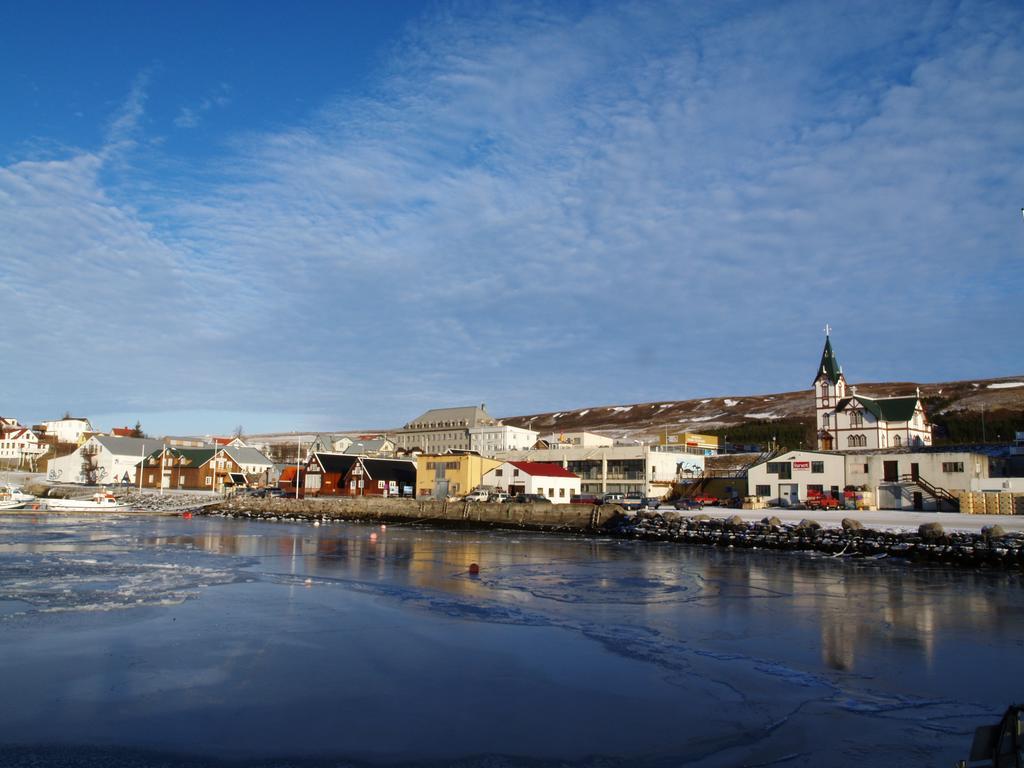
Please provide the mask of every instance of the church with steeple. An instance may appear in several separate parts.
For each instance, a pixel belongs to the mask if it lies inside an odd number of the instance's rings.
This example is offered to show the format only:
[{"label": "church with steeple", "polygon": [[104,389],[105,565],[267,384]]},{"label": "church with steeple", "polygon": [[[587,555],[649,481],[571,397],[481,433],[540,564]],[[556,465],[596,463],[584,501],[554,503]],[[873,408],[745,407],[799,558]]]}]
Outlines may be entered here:
[{"label": "church with steeple", "polygon": [[837,360],[830,341],[830,330],[826,325],[826,340],[814,383],[816,418],[817,449],[825,451],[843,451],[870,448],[889,448],[930,446],[932,442],[931,427],[927,420],[919,392],[914,396],[905,397],[873,398],[857,394],[856,387],[848,387],[842,369]]}]

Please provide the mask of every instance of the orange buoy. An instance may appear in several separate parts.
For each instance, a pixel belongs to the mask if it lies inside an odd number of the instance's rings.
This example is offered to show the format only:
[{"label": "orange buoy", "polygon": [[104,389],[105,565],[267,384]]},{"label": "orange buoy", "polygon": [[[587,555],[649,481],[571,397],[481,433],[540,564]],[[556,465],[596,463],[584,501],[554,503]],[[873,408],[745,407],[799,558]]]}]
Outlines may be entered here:
[{"label": "orange buoy", "polygon": [[193,516],[191,512],[184,512],[182,516],[185,519],[191,519],[192,517]]},{"label": "orange buoy", "polygon": [[471,563],[468,570],[470,575],[479,575],[480,569],[479,565],[476,563]]}]

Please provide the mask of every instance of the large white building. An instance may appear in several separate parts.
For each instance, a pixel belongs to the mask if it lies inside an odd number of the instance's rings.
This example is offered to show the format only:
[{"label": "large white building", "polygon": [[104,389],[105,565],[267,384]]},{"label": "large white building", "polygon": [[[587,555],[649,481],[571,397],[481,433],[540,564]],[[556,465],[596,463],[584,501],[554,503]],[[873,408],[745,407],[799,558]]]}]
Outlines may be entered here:
[{"label": "large white building", "polygon": [[428,411],[399,430],[389,435],[398,449],[408,452],[433,453],[443,453],[447,451],[470,449],[470,429],[485,426],[494,426],[499,423],[488,415],[484,404],[473,406],[433,409]]},{"label": "large white building", "polygon": [[828,334],[814,383],[816,419],[817,449],[825,451],[930,446],[932,442],[931,430],[919,395],[905,397],[873,398],[857,394],[856,387],[848,387],[841,366],[837,363]]},{"label": "large white building", "polygon": [[573,496],[579,495],[581,491],[581,480],[577,475],[557,464],[528,461],[507,461],[483,474],[483,486],[493,487],[511,494],[525,493],[542,495],[554,503],[570,503]]},{"label": "large white building", "polygon": [[636,492],[645,496],[664,497],[678,478],[690,478],[700,475],[704,469],[705,456],[665,451],[646,445],[586,447],[566,447],[504,452],[494,457],[509,461],[526,461],[556,463],[581,478],[581,492],[593,494]]},{"label": "large white building", "polygon": [[469,429],[470,449],[484,456],[492,456],[498,452],[509,451],[526,450],[533,447],[539,436],[539,432],[523,428],[500,424],[473,427]]},{"label": "large white building", "polygon": [[747,476],[749,493],[763,498],[774,504],[796,505],[814,495],[830,495],[840,500],[847,485],[847,466],[846,459],[843,454],[801,450],[787,452],[756,464],[748,469]]},{"label": "large white building", "polygon": [[47,479],[56,482],[100,484],[138,483],[137,468],[143,459],[163,447],[163,442],[157,439],[102,436],[93,436],[69,455],[48,461]]},{"label": "large white building", "polygon": [[84,434],[95,431],[87,418],[80,418],[67,416],[60,419],[42,422],[40,426],[45,430],[47,437],[55,438],[57,442],[76,444],[82,442]]}]

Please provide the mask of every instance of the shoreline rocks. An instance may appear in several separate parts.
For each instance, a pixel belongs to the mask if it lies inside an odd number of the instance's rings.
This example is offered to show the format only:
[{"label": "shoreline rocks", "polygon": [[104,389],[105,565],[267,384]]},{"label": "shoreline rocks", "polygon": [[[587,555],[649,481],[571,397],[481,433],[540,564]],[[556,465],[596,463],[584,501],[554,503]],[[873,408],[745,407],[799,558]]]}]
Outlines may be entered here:
[{"label": "shoreline rocks", "polygon": [[841,528],[824,528],[815,520],[804,520],[797,524],[784,524],[775,516],[752,523],[736,516],[720,520],[701,513],[690,517],[645,510],[632,515],[589,507],[571,509],[569,505],[538,505],[423,502],[408,500],[332,499],[258,501],[233,500],[201,510],[200,514],[275,521],[314,522],[346,521],[424,524],[437,527],[491,528],[606,535],[626,539],[638,539],[720,547],[820,553],[847,559],[875,560],[893,558],[908,562],[960,568],[989,568],[1024,570],[1024,534],[993,530],[977,533],[946,532],[939,523],[923,524],[917,532],[877,531],[851,518],[845,519]]}]

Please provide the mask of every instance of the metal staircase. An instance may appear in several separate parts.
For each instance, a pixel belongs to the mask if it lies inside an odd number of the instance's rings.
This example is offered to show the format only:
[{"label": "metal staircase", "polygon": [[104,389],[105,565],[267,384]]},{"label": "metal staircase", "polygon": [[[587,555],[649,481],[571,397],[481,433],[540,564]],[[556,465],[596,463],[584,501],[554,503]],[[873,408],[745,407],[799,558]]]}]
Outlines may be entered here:
[{"label": "metal staircase", "polygon": [[905,474],[898,477],[901,483],[917,487],[930,496],[939,504],[944,502],[950,505],[955,511],[959,511],[960,507],[959,498],[946,489],[934,485],[928,481],[919,474]]}]

